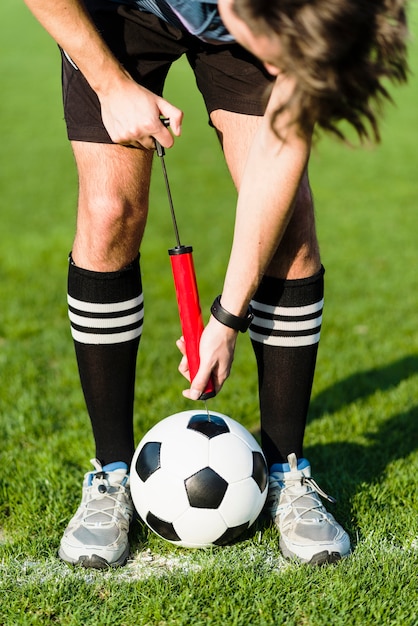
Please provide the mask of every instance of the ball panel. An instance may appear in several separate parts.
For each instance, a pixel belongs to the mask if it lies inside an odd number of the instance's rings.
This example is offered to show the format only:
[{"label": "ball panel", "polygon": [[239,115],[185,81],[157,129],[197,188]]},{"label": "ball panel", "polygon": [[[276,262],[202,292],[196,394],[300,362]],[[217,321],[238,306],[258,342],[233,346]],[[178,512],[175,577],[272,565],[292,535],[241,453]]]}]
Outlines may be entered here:
[{"label": "ball panel", "polygon": [[210,439],[224,433],[229,432],[228,426],[224,418],[219,414],[203,413],[201,414],[194,414],[189,420],[187,428],[193,430]]},{"label": "ball panel", "polygon": [[261,451],[260,446],[255,438],[243,425],[229,417],[225,416],[231,433],[235,434],[236,436],[240,438],[247,443],[251,450]]},{"label": "ball panel", "polygon": [[230,484],[222,502],[219,508],[219,511],[228,527],[236,527],[248,521],[248,527],[254,522],[260,513],[264,505],[267,495],[267,489],[262,494],[255,482],[251,477],[239,482]]},{"label": "ball panel", "polygon": [[144,483],[134,479],[131,483],[131,491],[136,509],[141,517],[145,520],[147,515],[150,511],[158,517],[168,521],[172,521],[190,507],[185,489],[182,481],[172,475],[163,468],[162,468],[155,473]]},{"label": "ball panel", "polygon": [[144,483],[154,472],[160,468],[160,457],[161,443],[157,442],[148,442],[141,449],[136,460],[135,467],[137,473],[141,479]]},{"label": "ball panel", "polygon": [[246,442],[232,433],[228,433],[210,440],[209,457],[209,465],[226,480],[229,482],[235,482],[251,476],[253,471],[253,458],[252,451]]},{"label": "ball panel", "polygon": [[183,479],[195,473],[204,467],[209,464],[209,440],[195,432],[184,428],[176,436],[164,437],[161,449],[161,466],[166,470]]},{"label": "ball panel", "polygon": [[236,527],[228,528],[224,534],[212,543],[218,546],[223,546],[233,542],[247,529],[249,525],[248,523],[245,523]]},{"label": "ball panel", "polygon": [[149,527],[156,533],[164,539],[171,542],[176,542],[180,541],[180,538],[175,531],[173,524],[159,518],[152,513],[149,512],[146,517],[146,522]]},{"label": "ball panel", "polygon": [[265,492],[268,482],[268,469],[266,461],[264,456],[261,452],[253,451],[253,468],[252,477],[258,486],[261,492]]},{"label": "ball panel", "polygon": [[221,503],[228,488],[228,483],[212,469],[210,467],[206,467],[188,478],[184,482],[189,502],[191,507],[207,509],[217,509]]},{"label": "ball panel", "polygon": [[227,526],[217,510],[189,508],[184,514],[173,523],[176,533],[181,537],[181,541],[177,544],[185,547],[207,547],[211,545],[221,536],[226,532]]}]

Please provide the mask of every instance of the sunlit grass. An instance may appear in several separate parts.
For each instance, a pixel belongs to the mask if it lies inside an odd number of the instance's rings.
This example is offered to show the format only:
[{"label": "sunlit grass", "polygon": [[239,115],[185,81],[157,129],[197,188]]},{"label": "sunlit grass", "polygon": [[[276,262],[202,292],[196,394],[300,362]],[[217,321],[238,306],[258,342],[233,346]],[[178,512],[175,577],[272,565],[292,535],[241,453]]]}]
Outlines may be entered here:
[{"label": "sunlit grass", "polygon": [[[418,525],[416,477],[418,472],[418,372],[416,208],[418,203],[416,140],[418,89],[416,79],[395,93],[397,108],[388,107],[381,147],[354,151],[326,138],[312,155],[311,170],[326,279],[325,317],[306,438],[306,452],[318,481],[339,500],[333,512],[350,533],[354,548],[353,556],[334,567],[313,569],[286,563],[279,553],[276,533],[261,520],[238,544],[221,549],[194,551],[173,548],[136,523],[131,532],[132,557],[125,569],[108,572],[73,570],[55,558],[61,534],[79,501],[82,476],[93,453],[93,441],[79,387],[65,304],[67,259],[73,236],[77,187],[73,159],[64,133],[59,92],[59,61],[57,49],[20,3],[3,0],[0,43],[2,87],[0,103],[0,304],[0,624],[125,625],[340,625],[394,624],[416,626]],[[186,112],[183,135],[165,157],[183,241],[193,246],[203,308],[206,318],[213,298],[220,292],[231,241],[235,194],[186,63],[178,65],[166,92]],[[180,394],[185,385],[177,370],[179,324],[167,251],[174,241],[166,195],[157,161],[152,188],[150,219],[141,255],[146,301],[145,329],[138,360],[135,425],[137,439],[159,419],[191,406]],[[212,407],[239,420],[257,435],[258,415],[255,365],[247,337],[240,337],[232,375]],[[417,47],[413,42],[410,64],[417,69]]]}]

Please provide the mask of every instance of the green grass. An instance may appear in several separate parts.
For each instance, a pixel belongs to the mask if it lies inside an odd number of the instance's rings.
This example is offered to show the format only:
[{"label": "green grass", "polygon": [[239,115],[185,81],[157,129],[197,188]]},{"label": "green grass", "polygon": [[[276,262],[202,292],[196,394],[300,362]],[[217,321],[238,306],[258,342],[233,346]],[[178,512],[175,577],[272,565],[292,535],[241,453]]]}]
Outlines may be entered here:
[{"label": "green grass", "polygon": [[[110,572],[72,570],[55,558],[60,536],[79,499],[81,478],[93,453],[93,442],[78,383],[65,305],[67,258],[74,230],[76,194],[75,171],[62,120],[59,86],[59,62],[57,49],[20,2],[3,0],[1,10],[0,205],[0,625],[39,624],[136,626],[363,625],[367,624],[417,626],[418,548],[418,453],[417,208],[418,201],[416,135],[418,124],[418,83],[413,76],[408,87],[394,91],[397,106],[387,108],[381,147],[354,151],[326,138],[312,155],[311,173],[326,276],[326,311],[306,440],[306,452],[319,482],[339,499],[334,512],[350,534],[355,548],[353,556],[334,567],[315,569],[289,564],[280,556],[274,531],[260,522],[238,545],[203,551],[177,550],[137,524],[131,533],[132,557],[126,568]],[[230,246],[235,194],[187,67],[180,63],[170,79],[167,92],[172,101],[185,110],[184,134],[165,158],[184,243],[193,243],[203,309],[207,312],[214,296],[220,291]],[[166,196],[159,167],[153,181],[150,219],[142,253],[146,306],[145,330],[138,362],[135,427],[137,439],[160,418],[191,406],[181,395],[184,384],[177,371],[178,357],[175,341],[179,328],[167,250],[174,243]],[[258,418],[255,366],[247,338],[240,337],[233,373],[212,408],[235,417],[256,434]],[[418,47],[414,38],[411,47],[411,67],[418,72]],[[411,4],[412,33],[418,34],[416,3]]]}]

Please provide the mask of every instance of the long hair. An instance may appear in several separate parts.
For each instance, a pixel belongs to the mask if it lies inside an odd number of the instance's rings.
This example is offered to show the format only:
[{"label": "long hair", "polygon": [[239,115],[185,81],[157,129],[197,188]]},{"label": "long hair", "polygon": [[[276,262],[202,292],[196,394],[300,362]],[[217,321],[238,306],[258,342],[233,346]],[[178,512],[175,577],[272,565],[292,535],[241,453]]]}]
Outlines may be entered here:
[{"label": "long hair", "polygon": [[255,35],[272,31],[279,35],[281,48],[277,64],[284,73],[295,78],[295,88],[289,100],[275,114],[276,118],[285,110],[289,111],[292,122],[297,122],[302,134],[311,134],[312,130],[319,127],[332,132],[344,140],[345,136],[338,123],[345,120],[355,129],[360,139],[369,138],[380,141],[378,121],[381,113],[383,100],[391,100],[387,87],[387,81],[402,83],[406,81],[408,72],[406,0],[233,0],[233,9],[237,16],[244,21]]}]

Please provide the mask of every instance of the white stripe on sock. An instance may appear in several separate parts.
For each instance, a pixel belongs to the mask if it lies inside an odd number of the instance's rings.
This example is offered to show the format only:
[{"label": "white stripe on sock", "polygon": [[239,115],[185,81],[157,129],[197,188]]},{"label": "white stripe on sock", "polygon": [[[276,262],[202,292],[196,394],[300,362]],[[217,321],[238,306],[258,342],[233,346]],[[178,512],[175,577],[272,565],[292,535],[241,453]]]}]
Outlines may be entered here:
[{"label": "white stripe on sock", "polygon": [[140,336],[142,332],[142,326],[128,331],[118,333],[104,334],[85,333],[72,328],[71,330],[73,339],[80,343],[95,345],[116,344],[130,341]]},{"label": "white stripe on sock", "polygon": [[321,310],[324,304],[324,299],[322,299],[315,303],[308,305],[296,307],[288,307],[269,305],[252,300],[251,304],[255,312],[258,311],[266,313],[272,316],[277,315],[290,317],[310,315]]},{"label": "white stripe on sock", "polygon": [[[298,347],[314,345],[319,342],[324,298],[319,301],[308,305],[296,307],[287,307],[270,305],[254,301],[252,303],[254,318],[249,329],[249,333],[252,340],[267,345],[281,347]],[[267,317],[259,316],[263,312]],[[309,319],[303,319],[308,316],[314,316]]]},{"label": "white stripe on sock", "polygon": [[[140,336],[142,331],[144,312],[143,305],[143,293],[136,297],[122,302],[108,303],[94,303],[78,300],[68,295],[69,309],[68,313],[71,325],[71,331],[73,339],[80,343],[95,345],[106,344],[117,344],[133,340]],[[100,330],[109,332],[96,332]],[[99,317],[106,315],[110,317]],[[129,325],[132,328],[126,329]]]},{"label": "white stripe on sock", "polygon": [[83,301],[78,300],[67,294],[67,299],[68,305],[80,311],[83,311],[87,313],[109,313],[118,312],[134,308],[142,304],[143,302],[143,293],[132,299],[122,302],[108,303],[102,304]]},{"label": "white stripe on sock", "polygon": [[133,324],[138,323],[144,318],[144,310],[142,309],[134,314],[111,318],[93,318],[81,316],[69,311],[69,315],[70,321],[78,326],[82,326],[86,328],[108,329],[117,328]]},{"label": "white stripe on sock", "polygon": [[261,318],[255,315],[252,324],[258,327],[265,328],[269,330],[279,330],[287,332],[292,331],[297,331],[310,330],[322,325],[322,315],[313,319],[301,321],[287,321]]},{"label": "white stripe on sock", "polygon": [[249,333],[252,340],[267,345],[279,347],[299,347],[312,345],[319,342],[320,338],[320,332],[313,335],[293,336],[288,336],[264,335],[254,332],[250,329]]}]

